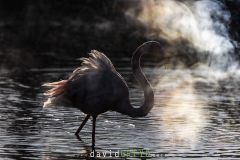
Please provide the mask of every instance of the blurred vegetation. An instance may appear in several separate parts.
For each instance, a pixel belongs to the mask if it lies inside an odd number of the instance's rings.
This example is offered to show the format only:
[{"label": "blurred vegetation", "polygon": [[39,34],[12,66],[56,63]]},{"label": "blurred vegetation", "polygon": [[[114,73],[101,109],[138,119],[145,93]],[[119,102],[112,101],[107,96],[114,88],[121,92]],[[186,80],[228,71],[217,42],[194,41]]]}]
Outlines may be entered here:
[{"label": "blurred vegetation", "polygon": [[[56,59],[64,59],[82,57],[92,49],[97,49],[104,52],[108,55],[115,54],[119,55],[124,54],[129,54],[141,43],[147,40],[141,33],[144,28],[127,19],[123,11],[127,3],[138,2],[134,0],[62,0],[15,0],[4,0],[0,2],[0,61],[10,67],[13,66],[25,67],[34,66],[44,66],[50,64]],[[235,40],[239,41],[239,19],[240,17],[239,12],[240,2],[232,0],[222,0],[232,13],[232,21],[230,25],[231,36]]]}]

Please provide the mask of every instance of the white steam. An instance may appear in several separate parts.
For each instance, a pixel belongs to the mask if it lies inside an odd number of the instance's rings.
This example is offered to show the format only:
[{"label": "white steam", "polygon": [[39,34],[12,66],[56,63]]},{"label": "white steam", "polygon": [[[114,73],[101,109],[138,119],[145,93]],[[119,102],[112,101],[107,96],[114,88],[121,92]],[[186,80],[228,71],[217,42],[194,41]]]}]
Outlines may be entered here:
[{"label": "white steam", "polygon": [[234,51],[234,46],[229,37],[228,30],[228,26],[231,17],[229,11],[225,9],[223,4],[218,1],[209,0],[191,1],[160,0],[141,0],[140,11],[133,8],[130,9],[125,13],[129,16],[137,20],[147,28],[147,36],[149,37],[153,36],[162,38],[166,40],[170,43],[184,40],[186,41],[199,52],[198,54],[203,52],[208,55],[208,64],[215,69],[226,69],[230,64],[235,63],[229,54]]},{"label": "white steam", "polygon": [[[230,13],[220,1],[208,0],[189,1],[165,0],[141,0],[140,6],[132,7],[126,11],[126,15],[146,28],[146,36],[150,38],[165,40],[169,45],[164,47],[164,53],[158,53],[168,55],[160,62],[161,66],[155,69],[153,73],[158,74],[155,78],[155,87],[158,98],[155,100],[156,106],[161,106],[161,116],[164,126],[173,132],[171,134],[176,141],[176,143],[186,141],[188,143],[195,144],[198,142],[199,134],[206,124],[207,118],[204,108],[208,105],[209,95],[203,91],[196,89],[196,85],[201,85],[200,89],[206,87],[216,94],[221,86],[220,81],[236,79],[236,75],[238,75],[238,64],[232,56],[235,48],[234,44],[230,38],[228,31],[228,25],[231,19]],[[193,61],[190,66],[183,63],[188,63],[188,61]],[[233,96],[232,103],[237,102]],[[166,59],[170,54],[171,60]]]}]

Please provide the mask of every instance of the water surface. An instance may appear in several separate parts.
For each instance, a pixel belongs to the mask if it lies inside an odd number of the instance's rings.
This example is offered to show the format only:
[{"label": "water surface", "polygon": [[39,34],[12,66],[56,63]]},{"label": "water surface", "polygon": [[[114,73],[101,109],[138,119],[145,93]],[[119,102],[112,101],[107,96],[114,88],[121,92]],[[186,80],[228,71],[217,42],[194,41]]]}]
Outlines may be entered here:
[{"label": "water surface", "polygon": [[[155,62],[144,63],[144,70],[152,82],[155,89],[155,105],[152,111],[144,118],[133,118],[114,112],[107,112],[101,115],[97,118],[96,139],[96,145],[97,151],[104,151],[137,148],[142,148],[148,150],[152,153],[165,153],[165,157],[172,159],[190,158],[215,159],[227,158],[236,159],[240,158],[240,106],[239,84],[237,79],[231,78],[224,80],[216,85],[209,83],[201,82],[197,83],[189,82],[169,90],[162,87],[160,83],[156,84],[156,80],[159,75],[163,75],[160,70],[154,70]],[[79,63],[75,61],[65,61],[53,68],[32,68],[22,74],[14,75],[1,76],[0,83],[0,159],[41,159],[45,160],[58,159],[77,159],[80,154],[89,152],[91,144],[91,121],[88,122],[81,132],[81,140],[77,139],[74,134],[76,130],[83,120],[84,116],[78,109],[59,106],[48,109],[42,109],[43,102],[47,99],[43,96],[44,89],[40,86],[45,82],[58,80],[67,77]],[[138,86],[131,72],[129,57],[121,59],[114,59],[114,64],[119,72],[123,75],[129,85],[132,104],[137,106],[141,104],[143,96],[142,91]],[[173,82],[179,80],[174,78],[167,80]]]}]

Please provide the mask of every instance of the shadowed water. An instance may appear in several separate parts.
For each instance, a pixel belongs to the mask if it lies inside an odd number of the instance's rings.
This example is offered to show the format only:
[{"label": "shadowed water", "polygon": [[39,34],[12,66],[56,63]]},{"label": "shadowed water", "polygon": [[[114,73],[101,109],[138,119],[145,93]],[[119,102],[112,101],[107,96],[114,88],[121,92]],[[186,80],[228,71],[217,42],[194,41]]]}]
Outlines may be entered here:
[{"label": "shadowed water", "polygon": [[[187,83],[175,89],[170,90],[164,90],[158,85],[153,85],[155,88],[155,105],[152,111],[144,118],[132,118],[113,112],[108,112],[101,115],[97,118],[96,137],[96,147],[97,151],[104,151],[137,148],[142,148],[148,150],[152,153],[164,153],[164,156],[172,159],[187,158],[220,159],[218,158],[240,158],[240,135],[239,131],[240,125],[240,98],[237,80],[232,79],[220,82],[217,87],[209,83]],[[0,159],[40,159],[44,160],[61,159],[80,159],[79,156],[84,153],[89,153],[91,144],[91,122],[90,120],[81,132],[81,140],[77,139],[74,134],[76,130],[83,120],[84,116],[78,109],[59,106],[48,109],[42,109],[43,102],[47,99],[43,96],[44,88],[40,86],[47,81],[53,81],[65,78],[79,63],[75,61],[62,62],[61,67],[51,68],[32,69],[19,75],[1,76],[0,81]],[[126,58],[114,59],[113,62],[117,69],[128,82],[132,104],[137,106],[141,104],[142,100],[142,91],[138,86],[132,74],[130,66],[130,59]],[[144,71],[153,83],[161,73],[154,71],[155,62],[144,63]],[[177,81],[174,78],[169,81]]]}]

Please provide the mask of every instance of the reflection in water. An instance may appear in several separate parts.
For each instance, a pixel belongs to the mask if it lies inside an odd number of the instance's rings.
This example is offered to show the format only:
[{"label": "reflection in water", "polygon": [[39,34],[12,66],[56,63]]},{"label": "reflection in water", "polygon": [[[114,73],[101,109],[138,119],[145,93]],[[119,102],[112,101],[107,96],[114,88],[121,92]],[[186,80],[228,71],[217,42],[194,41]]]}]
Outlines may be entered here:
[{"label": "reflection in water", "polygon": [[[220,86],[225,86],[219,89],[214,83],[206,83],[194,73],[187,70],[182,70],[168,71],[161,68],[159,71],[152,72],[152,66],[157,65],[152,63],[143,70],[147,73],[148,77],[158,77],[158,81],[154,85],[156,97],[155,106],[147,117],[135,119],[113,112],[108,112],[99,116],[96,131],[96,142],[97,150],[113,150],[137,147],[148,149],[152,152],[165,152],[167,157],[200,157],[204,156],[215,157],[239,157],[240,149],[240,136],[239,132],[240,122],[239,116],[240,112],[239,104],[240,98],[235,94],[239,93],[238,81],[222,81]],[[84,154],[88,152],[88,147],[91,147],[91,121],[84,127],[80,135],[83,141],[79,141],[74,134],[84,116],[78,109],[59,106],[42,111],[42,102],[46,99],[42,96],[43,91],[39,86],[45,82],[60,79],[74,69],[67,66],[74,66],[73,62],[62,68],[56,68],[34,69],[24,79],[20,77],[6,77],[0,79],[0,140],[0,158],[17,159],[44,159],[48,160],[61,159],[76,159],[80,154]],[[142,101],[142,90],[139,88],[134,88],[133,78],[131,74],[131,68],[126,67],[129,61],[115,60],[114,64],[116,64],[118,69],[126,79],[130,88],[130,94],[133,104],[138,106]]]}]

